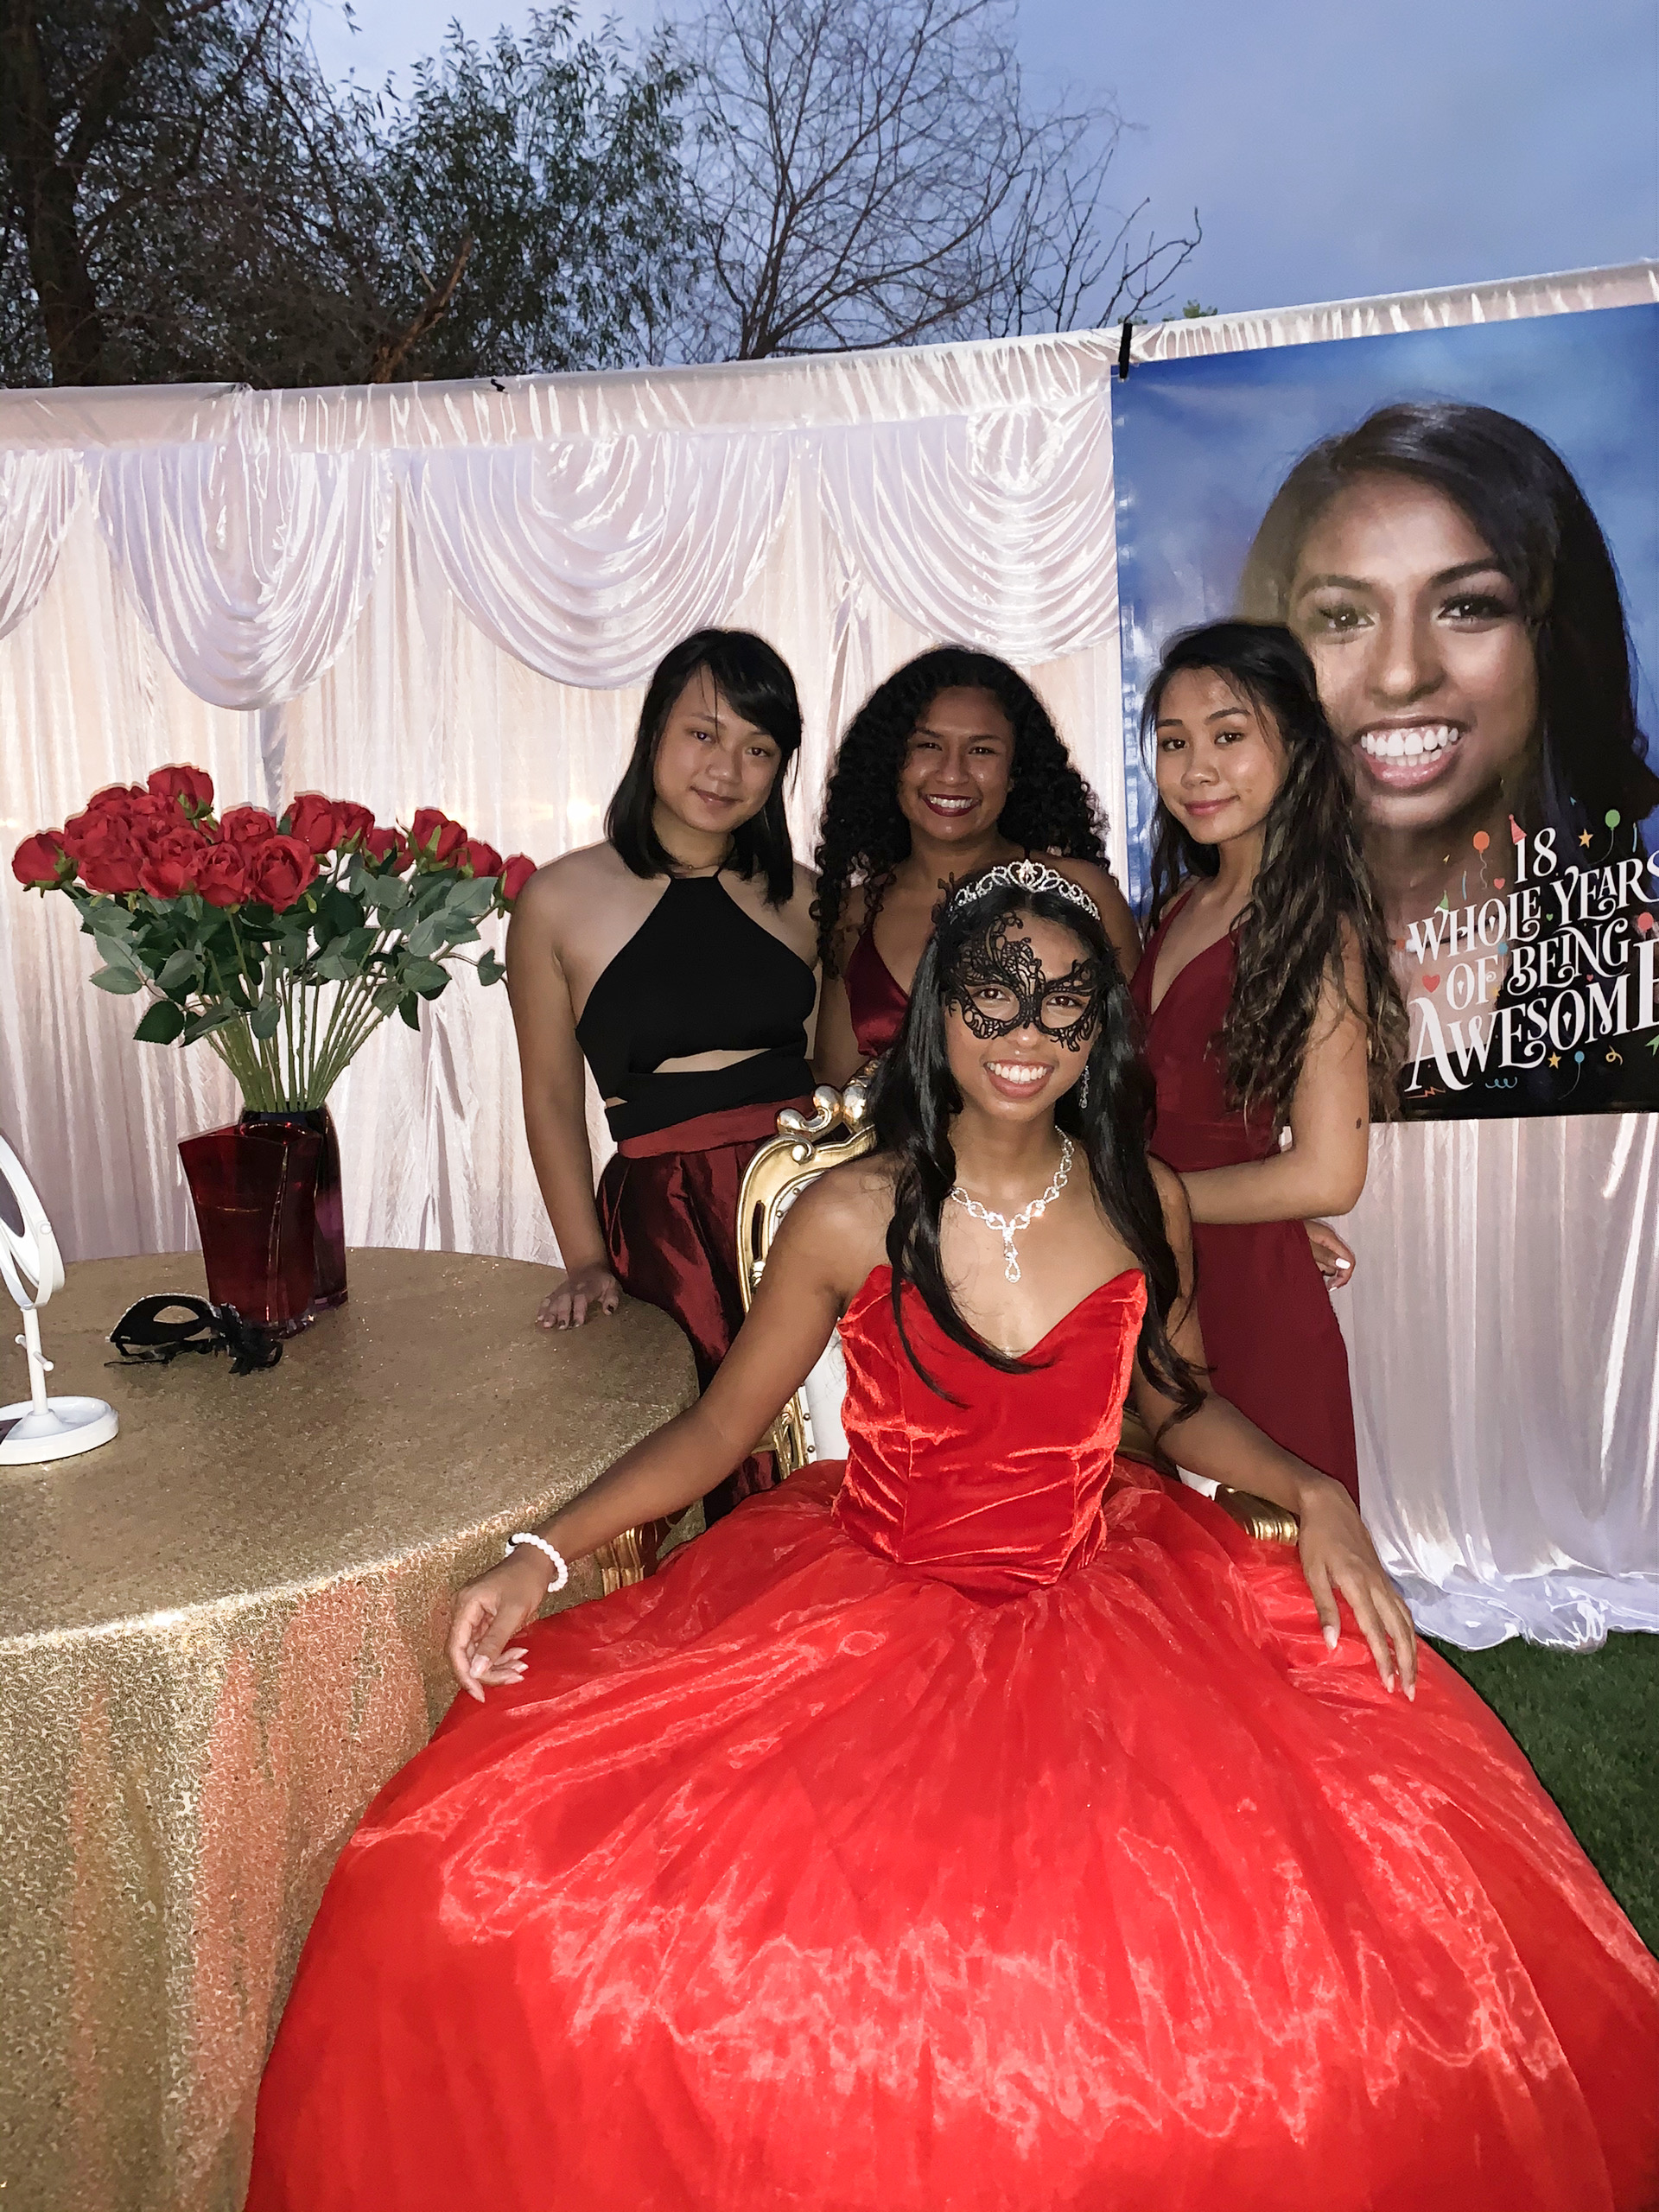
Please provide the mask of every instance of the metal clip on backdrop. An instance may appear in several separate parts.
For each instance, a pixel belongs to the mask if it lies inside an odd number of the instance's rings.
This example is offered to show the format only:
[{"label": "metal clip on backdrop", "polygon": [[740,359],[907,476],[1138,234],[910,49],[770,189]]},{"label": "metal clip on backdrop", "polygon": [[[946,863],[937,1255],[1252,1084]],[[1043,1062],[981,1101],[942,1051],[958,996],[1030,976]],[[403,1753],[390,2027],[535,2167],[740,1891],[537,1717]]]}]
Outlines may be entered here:
[{"label": "metal clip on backdrop", "polygon": [[63,1264],[54,1231],[37,1193],[10,1146],[0,1136],[0,1278],[23,1314],[23,1332],[16,1340],[25,1351],[29,1374],[30,1398],[0,1407],[0,1465],[37,1463],[83,1452],[112,1440],[118,1429],[118,1415],[105,1401],[77,1395],[48,1396],[44,1378],[53,1370],[42,1351],[38,1313],[64,1281]]}]

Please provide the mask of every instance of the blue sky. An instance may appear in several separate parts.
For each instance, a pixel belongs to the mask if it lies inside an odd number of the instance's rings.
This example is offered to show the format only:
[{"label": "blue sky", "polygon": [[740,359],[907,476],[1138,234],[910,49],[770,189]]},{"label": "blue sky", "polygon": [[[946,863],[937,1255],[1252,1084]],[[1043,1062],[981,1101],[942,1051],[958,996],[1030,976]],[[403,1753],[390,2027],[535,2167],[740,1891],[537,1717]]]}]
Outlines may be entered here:
[{"label": "blue sky", "polygon": [[[1145,197],[1160,229],[1178,230],[1198,204],[1205,241],[1175,289],[1225,310],[1262,308],[1624,262],[1659,252],[1659,9],[1644,0],[1160,0],[1137,8],[1092,0],[1021,0],[1019,43],[1029,72],[1043,84],[1112,95],[1129,123],[1113,173],[1113,194],[1126,209]],[[313,0],[313,33],[326,67],[372,81],[436,44],[453,14],[475,35],[526,12],[501,0],[357,0],[358,35],[346,32],[336,0]],[[615,9],[626,29],[651,21],[649,0]]]}]

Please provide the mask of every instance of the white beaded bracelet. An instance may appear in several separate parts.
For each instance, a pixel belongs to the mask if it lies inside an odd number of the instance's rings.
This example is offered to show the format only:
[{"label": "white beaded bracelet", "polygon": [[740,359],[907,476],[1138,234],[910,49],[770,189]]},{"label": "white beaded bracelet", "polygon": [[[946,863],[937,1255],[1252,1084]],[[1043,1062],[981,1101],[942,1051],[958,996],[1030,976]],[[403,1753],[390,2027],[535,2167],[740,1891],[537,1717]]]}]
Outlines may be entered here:
[{"label": "white beaded bracelet", "polygon": [[533,1533],[520,1532],[511,1535],[506,1549],[506,1555],[510,1557],[513,1549],[519,1545],[530,1545],[543,1552],[552,1564],[555,1570],[554,1578],[549,1586],[549,1595],[563,1590],[569,1580],[569,1571],[566,1561],[556,1548]]}]

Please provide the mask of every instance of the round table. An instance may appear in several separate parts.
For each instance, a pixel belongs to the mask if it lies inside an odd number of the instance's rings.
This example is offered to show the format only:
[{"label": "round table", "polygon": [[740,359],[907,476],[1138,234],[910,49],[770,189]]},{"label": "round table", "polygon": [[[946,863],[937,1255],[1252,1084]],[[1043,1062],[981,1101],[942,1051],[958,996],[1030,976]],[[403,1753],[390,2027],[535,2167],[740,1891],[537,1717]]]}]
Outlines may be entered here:
[{"label": "round table", "polygon": [[[168,1368],[111,1368],[107,1332],[130,1302],[151,1291],[204,1292],[199,1258],[157,1255],[78,1264],[41,1317],[53,1389],[105,1396],[121,1416],[118,1439],[84,1457],[0,1471],[0,2203],[16,2212],[236,2212],[243,2199],[257,2084],[303,1938],[336,1854],[376,1790],[423,1743],[454,1693],[442,1649],[454,1588],[500,1554],[504,1534],[540,1519],[696,1394],[690,1350],[666,1316],[637,1303],[584,1330],[551,1335],[531,1325],[547,1273],[524,1262],[447,1254],[362,1250],[350,1256],[350,1301],[290,1342],[275,1370],[232,1378],[225,1357],[184,1355]],[[557,1602],[597,1594],[590,1565]]]}]

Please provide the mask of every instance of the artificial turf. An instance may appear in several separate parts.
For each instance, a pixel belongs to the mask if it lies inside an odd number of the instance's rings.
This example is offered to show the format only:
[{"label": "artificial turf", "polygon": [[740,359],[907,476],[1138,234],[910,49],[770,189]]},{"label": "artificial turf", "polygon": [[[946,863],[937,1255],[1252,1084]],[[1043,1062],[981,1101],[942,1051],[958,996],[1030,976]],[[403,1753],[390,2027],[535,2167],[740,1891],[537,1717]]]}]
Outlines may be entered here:
[{"label": "artificial turf", "polygon": [[1482,1651],[1464,1651],[1438,1642],[1435,1649],[1469,1681],[1515,1736],[1588,1855],[1650,1949],[1659,1951],[1659,1868],[1655,1860],[1659,1834],[1659,1747],[1654,1741],[1654,1717],[1659,1707],[1659,1634],[1612,1635],[1599,1650],[1586,1653],[1548,1649],[1515,1639]]}]

